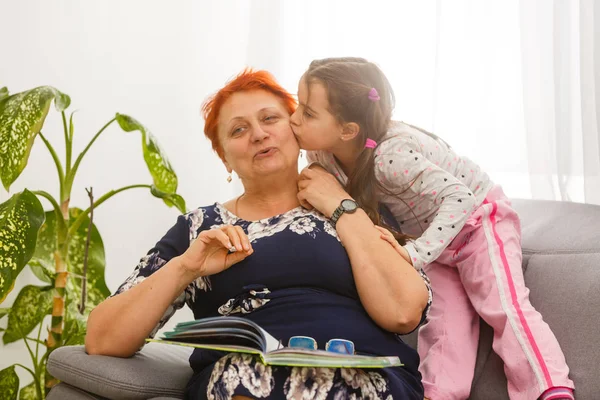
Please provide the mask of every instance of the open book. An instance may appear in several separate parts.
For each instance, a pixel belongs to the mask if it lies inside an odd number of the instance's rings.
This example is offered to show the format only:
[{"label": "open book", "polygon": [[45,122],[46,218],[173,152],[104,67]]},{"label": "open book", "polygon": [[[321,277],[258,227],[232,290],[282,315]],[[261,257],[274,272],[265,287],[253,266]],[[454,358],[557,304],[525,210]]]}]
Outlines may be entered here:
[{"label": "open book", "polygon": [[201,319],[177,324],[173,331],[165,332],[163,337],[159,339],[146,339],[146,341],[215,350],[253,354],[259,355],[263,363],[269,365],[309,367],[357,368],[378,368],[402,366],[400,359],[396,356],[374,356],[341,354],[322,350],[311,350],[300,348],[284,347],[280,342],[254,322],[243,318],[227,316]]}]

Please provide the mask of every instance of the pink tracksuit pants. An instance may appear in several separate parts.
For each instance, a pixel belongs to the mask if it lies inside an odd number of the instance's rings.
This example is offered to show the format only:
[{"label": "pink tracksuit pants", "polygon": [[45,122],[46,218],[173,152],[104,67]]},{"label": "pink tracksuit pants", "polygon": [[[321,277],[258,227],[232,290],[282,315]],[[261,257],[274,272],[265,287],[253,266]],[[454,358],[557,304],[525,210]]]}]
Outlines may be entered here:
[{"label": "pink tracksuit pants", "polygon": [[558,342],[551,330],[529,301],[529,291],[524,282],[522,267],[521,235],[519,218],[499,186],[491,190],[486,199],[475,211],[459,234],[437,260],[424,268],[431,281],[434,296],[427,323],[419,330],[418,345],[425,396],[431,400],[448,399],[467,399],[470,393],[475,366],[479,334],[479,316],[494,329],[493,350],[503,359],[510,398],[514,400],[534,400],[550,387],[565,387],[573,389],[575,384],[568,378],[569,370]]}]

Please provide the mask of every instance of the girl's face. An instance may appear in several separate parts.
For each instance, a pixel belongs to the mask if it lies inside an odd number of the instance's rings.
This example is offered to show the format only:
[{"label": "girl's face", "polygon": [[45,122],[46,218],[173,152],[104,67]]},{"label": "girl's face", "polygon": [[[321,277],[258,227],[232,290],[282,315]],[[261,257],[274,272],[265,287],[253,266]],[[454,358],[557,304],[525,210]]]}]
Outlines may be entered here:
[{"label": "girl's face", "polygon": [[300,80],[298,87],[298,107],[290,119],[292,129],[298,141],[300,148],[307,150],[321,150],[330,151],[335,147],[341,143],[341,139],[343,128],[336,118],[330,111],[327,91],[324,85],[319,82],[315,81],[308,84],[304,76]]},{"label": "girl's face", "polygon": [[288,170],[297,171],[297,165],[299,153],[298,145],[290,128],[288,112],[278,97],[268,91],[260,90],[235,93],[223,104],[220,114],[218,132],[223,149],[225,164],[229,172],[234,171],[243,179],[250,179],[263,178],[268,175]]}]

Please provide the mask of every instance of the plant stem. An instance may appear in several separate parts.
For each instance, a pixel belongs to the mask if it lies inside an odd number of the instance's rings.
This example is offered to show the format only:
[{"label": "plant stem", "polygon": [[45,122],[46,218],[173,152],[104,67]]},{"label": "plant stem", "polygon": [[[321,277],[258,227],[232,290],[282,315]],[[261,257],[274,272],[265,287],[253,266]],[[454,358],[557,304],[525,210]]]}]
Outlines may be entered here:
[{"label": "plant stem", "polygon": [[33,377],[35,382],[38,382],[38,379],[34,371],[27,367],[21,364],[17,363],[13,364],[17,366],[18,366],[29,372]]},{"label": "plant stem", "polygon": [[87,281],[88,259],[89,248],[93,223],[94,200],[93,193],[93,189],[91,186],[90,189],[86,189],[89,197],[90,205],[90,214],[88,227],[85,248],[84,253],[83,272],[81,297],[81,302],[79,306],[79,311],[82,316],[85,310],[86,305],[87,289]]},{"label": "plant stem", "polygon": [[152,185],[144,184],[136,184],[119,188],[119,189],[109,191],[102,196],[90,207],[80,214],[76,220],[72,224],[69,228],[68,237],[70,237],[75,234],[75,233],[92,208],[96,208],[111,197],[123,191],[135,188],[146,188],[150,189]]},{"label": "plant stem", "polygon": [[52,195],[44,191],[33,191],[34,194],[45,198],[51,203],[55,211],[56,216],[57,228],[60,235],[60,239],[64,239],[66,235],[67,231],[67,227],[65,223],[63,213],[61,207]]},{"label": "plant stem", "polygon": [[52,205],[58,217],[62,218],[62,213],[61,208],[57,201],[55,200],[53,196],[48,193],[44,191],[33,191],[34,194],[41,196],[47,199]]},{"label": "plant stem", "polygon": [[[31,357],[35,372],[35,373],[30,369],[19,364],[18,365],[27,370],[33,375],[36,389],[37,398],[42,400],[41,382],[39,378],[39,372],[41,363],[38,361],[37,354],[37,348],[35,357],[27,340],[27,339],[19,327],[19,333],[23,336],[23,340]],[[42,324],[40,322],[40,327]]]},{"label": "plant stem", "polygon": [[84,156],[93,144],[106,128],[114,122],[117,118],[113,118],[100,129],[84,149],[78,156],[73,166],[69,171],[69,175],[66,178],[66,184],[65,182],[66,187],[70,190],[74,181],[75,176],[79,166]]},{"label": "plant stem", "polygon": [[44,343],[42,340],[30,337],[27,337],[29,340],[36,343],[36,359],[38,356],[38,351],[37,346],[38,348],[41,343],[41,345],[45,345],[45,341]]},{"label": "plant stem", "polygon": [[[58,250],[54,251],[55,266],[56,276],[54,284],[52,307],[51,327],[48,333],[48,337],[46,344],[47,351],[43,358],[62,345],[63,324],[63,320],[65,309],[65,294],[68,275],[67,267],[68,253],[68,237],[62,246],[63,250]],[[47,370],[44,363],[40,362],[44,369],[44,391],[46,395],[55,384],[59,381],[51,375]],[[63,208],[66,210],[66,218],[68,218],[68,200]]]},{"label": "plant stem", "polygon": [[64,111],[61,112],[63,125],[63,126],[66,150],[66,163],[65,167],[66,171],[66,173],[68,176],[70,171],[71,165],[72,145],[72,141],[70,135],[69,130],[67,126],[66,116]]},{"label": "plant stem", "polygon": [[28,351],[31,357],[34,368],[37,368],[37,361],[38,361],[33,352],[27,340],[27,337],[24,336],[23,339],[27,348]]},{"label": "plant stem", "polygon": [[41,344],[45,344],[45,343],[40,341],[41,333],[43,325],[43,321],[42,321],[38,330],[37,340],[36,351],[36,359],[38,358],[39,354],[39,345]]},{"label": "plant stem", "polygon": [[40,130],[39,135],[51,154],[57,170],[59,178],[60,191],[62,197],[65,181],[65,174],[61,163],[56,152],[53,147]]}]

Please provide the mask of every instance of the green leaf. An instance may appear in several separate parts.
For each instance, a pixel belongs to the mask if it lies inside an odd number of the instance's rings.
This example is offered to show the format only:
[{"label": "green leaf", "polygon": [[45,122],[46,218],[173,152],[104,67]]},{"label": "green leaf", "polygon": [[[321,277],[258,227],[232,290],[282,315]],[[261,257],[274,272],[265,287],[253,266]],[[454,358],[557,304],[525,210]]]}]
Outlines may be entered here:
[{"label": "green leaf", "polygon": [[3,340],[4,344],[8,344],[26,337],[43,319],[47,315],[51,309],[52,303],[52,292],[51,287],[42,287],[31,285],[23,287],[14,302],[10,312],[6,331],[3,336]]},{"label": "green leaf", "polygon": [[176,193],[178,182],[177,177],[164,153],[160,147],[155,137],[140,123],[132,117],[122,114],[117,113],[116,116],[117,121],[122,129],[127,132],[138,130],[142,133],[142,146],[144,159],[153,178],[154,186],[161,191],[167,193]]},{"label": "green leaf", "polygon": [[65,322],[63,334],[64,345],[79,345],[84,344],[86,331],[86,318],[79,313],[77,306],[79,299],[74,299],[73,301],[67,300],[67,303],[65,315]]},{"label": "green leaf", "polygon": [[156,197],[163,199],[166,204],[170,206],[176,206],[181,213],[186,213],[186,206],[185,201],[182,196],[174,193],[167,193],[162,191],[158,189],[153,185],[151,188],[151,193]]},{"label": "green leaf", "polygon": [[37,396],[35,384],[35,381],[22,388],[21,389],[19,393],[19,400],[37,400]]},{"label": "green leaf", "polygon": [[[105,282],[105,252],[101,236],[96,226],[92,225],[88,258],[86,309],[90,310],[111,294]],[[31,270],[38,269],[38,278],[44,280],[49,279],[51,283],[55,273],[53,253],[57,250],[56,234],[56,213],[49,210],[46,214],[46,220],[39,232],[38,243],[35,253],[30,263]],[[78,305],[81,300],[81,282],[82,282],[85,247],[89,222],[89,217],[86,217],[70,240],[69,245],[68,268],[70,272],[67,283],[67,288]],[[70,224],[72,224],[83,211],[78,208],[70,208]],[[49,277],[44,279],[43,276]]]},{"label": "green leaf", "polygon": [[8,97],[9,93],[7,87],[4,87],[0,88],[0,100],[1,102],[4,98]]},{"label": "green leaf", "polygon": [[0,100],[0,176],[3,185],[8,192],[11,185],[19,176],[27,164],[30,152],[35,138],[42,128],[52,100],[54,100],[56,109],[60,112],[70,105],[70,98],[53,87],[43,86],[5,97]]},{"label": "green leaf", "polygon": [[[111,294],[105,282],[105,252],[103,242],[97,227],[93,223],[92,228],[88,253],[87,287],[86,306],[88,312]],[[87,215],[71,239],[69,249],[69,261],[68,265],[70,274],[67,284],[70,293],[75,296],[74,301],[78,305],[81,300],[81,281],[80,277],[83,276],[85,247],[89,222],[89,218]],[[70,208],[70,224],[72,224],[83,211],[78,208]]]},{"label": "green leaf", "polygon": [[19,387],[19,379],[14,369],[14,365],[11,366],[0,371],[0,399],[5,400],[16,400]]},{"label": "green leaf", "polygon": [[51,275],[51,270],[47,269],[44,267],[37,265],[32,265],[33,259],[31,260],[29,265],[30,269],[35,276],[40,280],[47,283],[52,284],[55,280],[55,276],[57,275]]},{"label": "green leaf", "polygon": [[34,253],[38,232],[44,221],[45,215],[41,204],[34,194],[26,189],[22,192],[14,195],[4,203],[0,204],[0,303],[2,303],[6,296],[11,291],[17,277]]},{"label": "green leaf", "polygon": [[38,232],[37,243],[34,254],[29,263],[29,265],[33,273],[41,280],[49,283],[53,283],[55,272],[55,266],[54,253],[57,249],[56,215],[55,211],[47,211],[45,214],[45,221]]},{"label": "green leaf", "polygon": [[0,308],[0,318],[1,318],[6,315],[9,314],[10,310],[10,308]]}]

